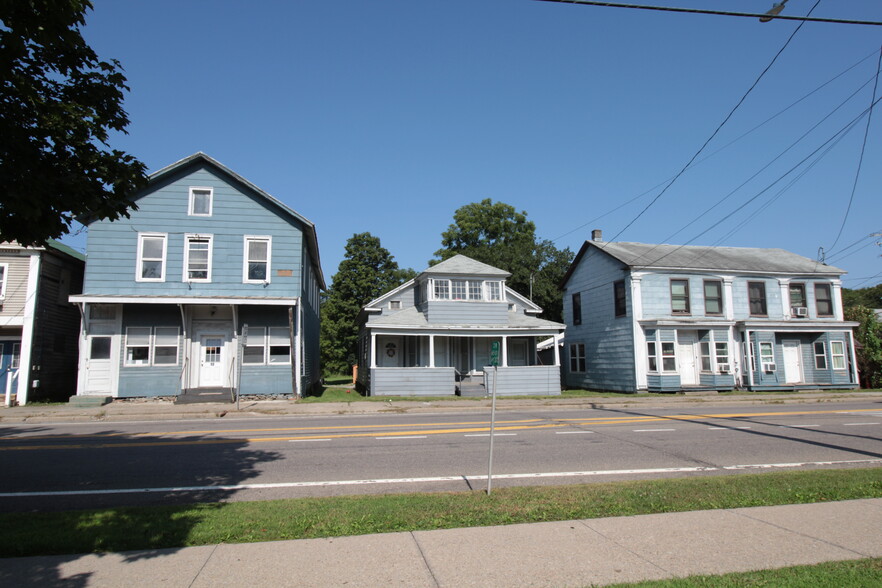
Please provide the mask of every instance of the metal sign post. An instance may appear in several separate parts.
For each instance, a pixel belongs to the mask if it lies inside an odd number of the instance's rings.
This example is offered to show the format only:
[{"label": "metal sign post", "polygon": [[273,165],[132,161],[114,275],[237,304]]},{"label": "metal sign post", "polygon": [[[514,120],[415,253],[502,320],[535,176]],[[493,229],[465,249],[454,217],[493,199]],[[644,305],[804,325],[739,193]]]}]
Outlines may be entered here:
[{"label": "metal sign post", "polygon": [[236,410],[239,411],[240,407],[240,398],[241,376],[244,349],[247,344],[248,328],[248,323],[242,325],[242,332],[239,340],[237,357],[236,384]]},{"label": "metal sign post", "polygon": [[488,466],[487,495],[490,496],[492,489],[492,475],[493,453],[495,422],[496,396],[498,376],[499,350],[500,346],[499,341],[493,341],[491,347],[490,364],[494,367],[493,376],[491,411],[490,440]]}]

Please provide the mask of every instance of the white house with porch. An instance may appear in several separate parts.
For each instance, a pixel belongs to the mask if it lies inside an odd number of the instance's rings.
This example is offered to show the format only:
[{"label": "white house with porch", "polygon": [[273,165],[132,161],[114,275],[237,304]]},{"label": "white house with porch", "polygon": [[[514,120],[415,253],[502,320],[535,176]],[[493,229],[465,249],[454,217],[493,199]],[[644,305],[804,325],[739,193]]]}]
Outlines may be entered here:
[{"label": "white house with porch", "polygon": [[[497,395],[560,395],[560,359],[556,346],[552,360],[542,363],[536,351],[537,342],[562,333],[565,325],[538,318],[543,309],[505,285],[510,273],[461,255],[457,255],[427,269],[412,280],[368,303],[360,312],[359,364],[357,385],[371,395],[420,396],[442,396],[446,395],[483,396],[491,391],[494,371],[498,374]],[[494,370],[489,369],[494,341],[498,350],[498,367]]]}]

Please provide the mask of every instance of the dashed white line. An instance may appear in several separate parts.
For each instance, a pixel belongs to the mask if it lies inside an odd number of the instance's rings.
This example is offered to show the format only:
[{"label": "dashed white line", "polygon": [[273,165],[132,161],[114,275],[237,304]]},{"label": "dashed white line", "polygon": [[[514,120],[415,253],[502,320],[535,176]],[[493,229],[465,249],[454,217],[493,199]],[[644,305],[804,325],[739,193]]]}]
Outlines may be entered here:
[{"label": "dashed white line", "polygon": [[843,426],[863,426],[874,425],[878,425],[881,423],[877,422],[869,422],[865,423],[844,423]]},{"label": "dashed white line", "polygon": [[780,426],[790,428],[818,428],[822,425],[814,424],[804,424],[802,425],[778,425]]}]

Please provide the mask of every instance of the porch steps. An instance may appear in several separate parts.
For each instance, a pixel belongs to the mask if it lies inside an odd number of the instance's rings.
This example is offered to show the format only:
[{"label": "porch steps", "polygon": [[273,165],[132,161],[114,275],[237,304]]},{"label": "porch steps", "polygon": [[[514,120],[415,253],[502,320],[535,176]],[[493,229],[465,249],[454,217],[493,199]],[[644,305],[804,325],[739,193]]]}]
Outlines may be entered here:
[{"label": "porch steps", "polygon": [[484,397],[488,395],[486,388],[482,383],[472,383],[462,382],[459,386],[459,395],[462,397]]},{"label": "porch steps", "polygon": [[70,407],[83,408],[99,407],[110,403],[112,400],[112,396],[81,396],[75,395],[70,397],[68,403]]},{"label": "porch steps", "polygon": [[232,391],[228,388],[206,388],[204,389],[186,389],[175,399],[174,403],[179,405],[184,404],[211,403],[232,403],[234,399],[234,395],[235,391]]}]

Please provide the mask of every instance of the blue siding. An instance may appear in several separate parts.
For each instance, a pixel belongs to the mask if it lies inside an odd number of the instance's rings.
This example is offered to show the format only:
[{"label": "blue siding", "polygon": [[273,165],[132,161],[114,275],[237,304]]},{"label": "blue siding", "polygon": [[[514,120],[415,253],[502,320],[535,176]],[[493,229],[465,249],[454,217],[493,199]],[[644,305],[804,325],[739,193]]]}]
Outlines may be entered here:
[{"label": "blue siding", "polygon": [[[565,381],[567,386],[632,392],[636,390],[636,376],[634,366],[633,312],[629,280],[625,279],[627,314],[623,317],[615,317],[613,283],[626,278],[625,268],[620,262],[591,247],[583,257],[580,264],[570,276],[564,294],[564,321],[567,326],[564,350],[564,365]],[[579,373],[570,371],[570,346],[574,343],[585,343],[586,373]],[[581,293],[582,325],[574,325],[572,311],[572,294]]]},{"label": "blue siding", "polygon": [[507,323],[508,303],[453,301],[431,301],[426,304],[426,312],[428,320],[431,324],[446,325],[502,325]]},{"label": "blue siding", "polygon": [[[302,290],[300,281],[302,260],[303,232],[262,198],[240,189],[207,169],[203,168],[190,171],[161,185],[152,187],[148,193],[137,200],[138,210],[131,212],[131,218],[93,222],[89,228],[85,293],[90,294],[121,295],[226,296],[295,297]],[[164,282],[136,282],[138,232],[167,233],[167,256]],[[213,236],[212,274],[210,283],[188,283],[183,280],[185,235],[194,233]],[[272,248],[270,284],[243,284],[244,235],[272,236]],[[211,217],[188,216],[189,188],[196,186],[214,188],[213,212]],[[279,270],[290,270],[291,276],[279,276]]]},{"label": "blue siding", "polygon": [[[183,347],[185,343],[181,326],[181,316],[177,306],[149,305],[124,305],[121,333],[119,368],[118,397],[146,397],[175,396],[181,393],[181,382]],[[179,328],[178,357],[177,363],[173,365],[147,366],[125,366],[126,350],[126,331],[127,327],[175,327]]]}]

